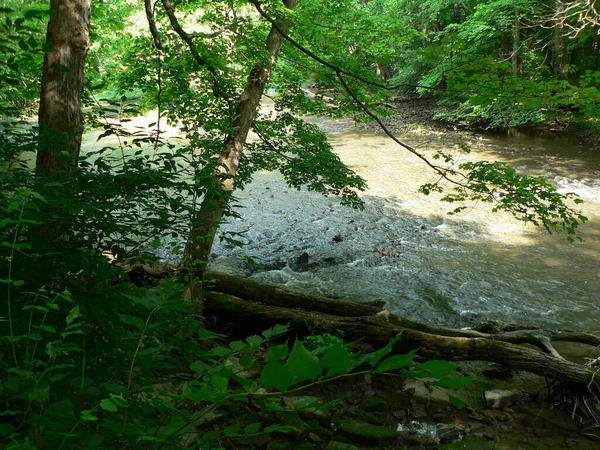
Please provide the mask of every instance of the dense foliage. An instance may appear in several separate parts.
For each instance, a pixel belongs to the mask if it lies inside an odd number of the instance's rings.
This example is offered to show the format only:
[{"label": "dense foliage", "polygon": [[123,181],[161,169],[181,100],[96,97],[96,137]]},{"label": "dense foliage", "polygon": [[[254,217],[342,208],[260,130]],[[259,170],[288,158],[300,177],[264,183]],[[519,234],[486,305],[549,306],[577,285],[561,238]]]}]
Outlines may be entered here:
[{"label": "dense foliage", "polygon": [[[291,426],[270,413],[284,408],[278,393],[356,374],[401,372],[413,376],[433,375],[443,387],[461,387],[467,380],[450,377],[455,366],[442,362],[413,367],[412,354],[388,356],[392,346],[361,356],[337,338],[315,337],[288,345],[285,326],[223,345],[222,336],[207,331],[191,306],[180,301],[184,279],[163,280],[157,287],[140,286],[115,263],[144,263],[151,247],[172,245],[174,253],[188,237],[190,224],[200,202],[214,187],[214,174],[225,136],[231,131],[235,108],[252,68],[266,61],[264,42],[274,17],[291,19],[293,25],[266,91],[274,106],[258,112],[252,124],[257,138],[246,144],[235,184],[241,189],[258,170],[279,170],[291,186],[339,196],[351,207],[362,207],[359,193],[365,182],[340,161],[321,130],[303,120],[306,115],[354,116],[357,120],[370,120],[387,113],[382,104],[400,93],[432,94],[460,106],[442,115],[447,120],[491,126],[514,126],[548,121],[591,120],[599,114],[598,32],[593,19],[579,23],[578,16],[565,16],[560,36],[555,4],[524,1],[421,2],[386,0],[300,1],[296,12],[285,10],[279,1],[183,1],[175,5],[179,26],[157,2],[155,16],[161,46],[148,34],[144,8],[132,0],[94,2],[84,104],[88,127],[101,130],[99,147],[84,154],[70,177],[46,180],[36,176],[32,163],[37,146],[37,129],[28,118],[36,111],[44,53],[52,47],[43,39],[48,16],[46,1],[3,1],[0,10],[0,339],[0,441],[5,448],[179,448],[184,445],[206,448],[236,447],[242,440],[266,433],[287,433]],[[523,177],[501,163],[467,163],[454,168],[449,154],[436,158],[447,165],[428,164],[457,189],[446,196],[446,201],[483,200],[520,218],[571,235],[585,218],[565,206],[563,197],[542,179]],[[232,415],[242,410],[251,397],[261,414],[211,431],[210,420],[220,408]],[[152,131],[116,125],[113,116],[130,116],[151,110],[157,115]],[[160,130],[166,120],[181,127],[186,139],[165,138]],[[102,138],[117,137],[118,145],[102,146]],[[437,184],[422,187],[423,193],[443,189]]]}]

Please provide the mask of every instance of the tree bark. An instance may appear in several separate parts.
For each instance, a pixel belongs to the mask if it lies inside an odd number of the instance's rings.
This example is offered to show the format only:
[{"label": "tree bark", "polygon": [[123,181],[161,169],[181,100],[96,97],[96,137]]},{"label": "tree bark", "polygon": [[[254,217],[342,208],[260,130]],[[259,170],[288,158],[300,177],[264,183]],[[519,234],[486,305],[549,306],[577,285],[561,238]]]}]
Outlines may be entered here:
[{"label": "tree bark", "polygon": [[[237,107],[232,127],[234,131],[227,136],[214,174],[212,185],[207,187],[205,196],[198,212],[192,221],[191,235],[186,245],[182,262],[182,273],[188,286],[184,295],[184,301],[197,301],[202,299],[203,288],[206,266],[215,235],[222,221],[230,200],[242,153],[265,87],[270,78],[273,66],[276,60],[283,42],[283,38],[276,28],[272,27],[266,41],[267,59],[263,63],[255,65],[248,77],[245,88]],[[284,7],[294,10],[298,0],[283,0]],[[290,24],[290,20],[279,20],[279,27],[285,32]]]},{"label": "tree bark", "polygon": [[560,381],[569,388],[584,391],[596,389],[600,380],[600,373],[587,366],[573,363],[564,359],[529,348],[497,340],[478,337],[453,337],[436,335],[396,325],[382,317],[339,317],[295,309],[251,303],[233,296],[216,292],[205,292],[205,310],[207,314],[216,315],[236,323],[240,332],[244,334],[259,332],[278,323],[289,324],[294,333],[304,335],[317,333],[342,334],[345,340],[360,340],[380,347],[386,345],[391,338],[402,332],[402,339],[394,345],[394,352],[404,353],[418,348],[417,354],[428,359],[441,359],[450,361],[475,360],[499,363],[517,370],[523,370]]},{"label": "tree bark", "polygon": [[521,44],[521,29],[520,12],[518,7],[515,7],[514,11],[515,15],[515,19],[513,27],[513,34],[512,47],[511,60],[513,72],[513,75],[521,77],[522,75],[522,61],[519,55]]},{"label": "tree bark", "polygon": [[262,303],[275,306],[304,309],[334,315],[354,317],[365,316],[371,316],[381,313],[384,302],[352,302],[304,293],[299,291],[278,286],[262,284],[246,279],[220,273],[206,272],[207,284],[207,290],[220,292],[242,298],[249,301]]},{"label": "tree bark", "polygon": [[555,72],[558,77],[565,80],[568,79],[568,72],[566,68],[566,48],[564,40],[564,32],[565,6],[561,0],[555,0],[555,10],[554,39],[555,55],[554,59],[555,65]]},{"label": "tree bark", "polygon": [[76,165],[80,152],[83,129],[83,113],[81,107],[81,99],[84,83],[84,65],[90,42],[89,33],[91,10],[91,0],[51,0],[51,16],[48,24],[46,42],[50,50],[45,54],[38,119],[39,125],[39,144],[36,163],[38,175],[64,178]]}]

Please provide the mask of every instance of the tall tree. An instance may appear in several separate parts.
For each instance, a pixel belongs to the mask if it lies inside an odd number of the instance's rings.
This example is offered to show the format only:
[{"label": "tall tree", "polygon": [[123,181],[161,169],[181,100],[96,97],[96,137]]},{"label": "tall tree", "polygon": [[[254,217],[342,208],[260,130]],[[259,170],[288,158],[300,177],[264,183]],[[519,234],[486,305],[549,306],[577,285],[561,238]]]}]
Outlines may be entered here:
[{"label": "tall tree", "polygon": [[36,163],[38,174],[45,176],[63,176],[75,165],[80,152],[83,129],[83,113],[81,107],[81,98],[84,84],[83,80],[85,59],[90,45],[89,33],[91,10],[91,0],[50,0],[51,15],[47,29],[46,42],[48,50],[45,55],[41,89],[39,113],[38,117],[40,137]]},{"label": "tall tree", "polygon": [[[266,40],[266,48],[268,55],[264,61],[254,66],[248,76],[245,87],[236,107],[230,133],[226,137],[214,174],[214,185],[207,190],[197,215],[193,218],[191,236],[185,248],[183,263],[185,270],[189,277],[187,295],[191,299],[201,299],[206,263],[210,254],[215,235],[222,220],[234,188],[234,181],[237,174],[244,147],[266,85],[269,80],[284,39],[275,26],[272,26]],[[283,5],[289,10],[295,10],[298,0],[283,0]],[[278,25],[279,29],[285,32],[290,25],[290,21],[286,19],[280,19]]]}]

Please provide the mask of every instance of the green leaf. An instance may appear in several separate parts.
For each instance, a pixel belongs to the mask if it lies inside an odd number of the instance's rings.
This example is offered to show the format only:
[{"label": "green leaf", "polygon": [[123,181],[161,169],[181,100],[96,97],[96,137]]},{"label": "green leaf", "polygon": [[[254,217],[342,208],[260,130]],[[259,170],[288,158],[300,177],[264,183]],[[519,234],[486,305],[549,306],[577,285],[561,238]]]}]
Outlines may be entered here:
[{"label": "green leaf", "polygon": [[319,360],[319,358],[307,350],[298,338],[295,343],[289,357],[287,365],[290,372],[295,378],[295,382],[301,382],[307,380],[313,381],[322,373],[322,366]]},{"label": "green leaf", "polygon": [[449,398],[451,404],[455,406],[468,409],[473,409],[468,405],[461,399],[457,397],[450,395]]},{"label": "green leaf", "polygon": [[403,368],[408,367],[413,364],[413,357],[417,350],[416,349],[404,355],[394,355],[389,357],[381,362],[381,364],[377,367],[376,371],[381,373],[382,372],[387,372],[393,370],[398,370]]},{"label": "green leaf", "polygon": [[208,364],[201,360],[199,360],[194,362],[189,365],[189,368],[195,372],[201,374],[205,372],[211,368],[212,366]]},{"label": "green leaf", "polygon": [[114,403],[112,399],[105,399],[100,402],[100,407],[105,410],[111,412],[116,412],[118,409],[117,405]]},{"label": "green leaf", "polygon": [[0,436],[6,436],[11,434],[15,429],[11,424],[0,424]]},{"label": "green leaf", "polygon": [[216,373],[212,375],[211,379],[211,383],[214,389],[218,391],[223,391],[227,390],[229,380],[228,379],[228,378],[221,375],[217,373]]},{"label": "green leaf", "polygon": [[123,324],[135,327],[136,328],[141,331],[145,328],[145,322],[141,318],[125,314],[118,314],[119,319]]},{"label": "green leaf", "polygon": [[394,345],[401,337],[402,332],[398,334],[398,335],[390,339],[387,345],[383,348],[373,353],[369,354],[371,361],[370,360],[371,367],[375,367],[381,359],[392,351]]},{"label": "green leaf", "polygon": [[347,347],[340,343],[326,348],[323,356],[321,360],[321,364],[328,369],[324,377],[329,377],[335,375],[345,373],[352,365],[353,361],[352,356],[348,351]]},{"label": "green leaf", "polygon": [[433,384],[441,387],[448,388],[458,389],[466,386],[472,383],[474,378],[473,376],[466,376],[468,377],[454,378],[443,378],[437,381]]},{"label": "green leaf", "polygon": [[297,431],[297,428],[293,426],[288,425],[284,425],[274,424],[265,428],[264,431],[266,433],[277,432],[286,433],[290,432]]},{"label": "green leaf", "polygon": [[224,429],[223,432],[224,436],[226,436],[230,437],[238,435],[239,432],[241,428],[241,426],[238,422],[234,424],[229,426]]},{"label": "green leaf", "polygon": [[244,434],[253,434],[259,432],[261,428],[262,424],[257,422],[258,423],[251,423],[244,427]]},{"label": "green leaf", "polygon": [[129,406],[128,405],[122,394],[112,394],[112,393],[108,395],[110,395],[111,399],[117,406],[125,407]]},{"label": "green leaf", "polygon": [[412,369],[408,374],[415,377],[423,377],[442,378],[454,372],[459,366],[455,364],[442,360],[429,360],[424,363],[417,366]]},{"label": "green leaf", "polygon": [[269,362],[263,369],[259,380],[262,385],[266,387],[273,387],[282,392],[286,391],[292,384],[294,380],[287,368],[277,361],[273,362]]},{"label": "green leaf", "polygon": [[238,341],[231,341],[229,345],[231,349],[237,352],[245,350],[247,347],[247,345],[242,341]]},{"label": "green leaf", "polygon": [[125,385],[112,383],[103,383],[103,387],[110,393],[112,393],[123,394],[127,392],[127,388]]},{"label": "green leaf", "polygon": [[288,331],[289,330],[289,326],[277,324],[273,327],[267,330],[263,331],[263,336],[267,339],[269,339],[282,334]]},{"label": "green leaf", "polygon": [[197,402],[205,402],[203,401],[215,402],[225,397],[225,395],[220,393],[215,392],[206,385],[202,385],[198,388],[195,388],[188,382],[184,384],[183,393],[184,397],[188,398]]},{"label": "green leaf", "polygon": [[202,440],[206,442],[208,442],[215,441],[220,439],[223,433],[219,430],[214,430],[202,434]]},{"label": "green leaf", "polygon": [[92,414],[93,412],[93,410],[82,410],[81,413],[81,419],[85,421],[98,421],[98,417]]},{"label": "green leaf", "polygon": [[67,325],[71,324],[74,320],[80,317],[80,313],[79,306],[75,306],[75,307],[71,309],[71,310],[66,318],[66,321]]},{"label": "green leaf", "polygon": [[266,360],[269,362],[274,362],[279,361],[288,355],[289,349],[287,343],[285,344],[281,344],[276,346],[270,347],[268,351]]},{"label": "green leaf", "polygon": [[253,335],[250,336],[245,339],[252,349],[255,349],[259,347],[264,341],[264,339],[259,336]]}]

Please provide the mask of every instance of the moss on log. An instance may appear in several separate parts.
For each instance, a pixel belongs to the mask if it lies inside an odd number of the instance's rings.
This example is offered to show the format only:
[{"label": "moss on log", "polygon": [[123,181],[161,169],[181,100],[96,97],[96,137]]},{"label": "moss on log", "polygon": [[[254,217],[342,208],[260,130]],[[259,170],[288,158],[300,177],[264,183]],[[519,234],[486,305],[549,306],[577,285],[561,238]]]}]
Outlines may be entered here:
[{"label": "moss on log", "polygon": [[289,324],[296,334],[327,333],[343,336],[347,340],[362,340],[381,347],[400,332],[403,338],[394,345],[394,352],[403,353],[418,348],[417,354],[429,359],[442,359],[450,361],[473,360],[495,362],[517,370],[523,370],[562,381],[568,388],[586,390],[600,382],[600,374],[596,374],[590,367],[578,364],[529,348],[497,340],[480,337],[453,337],[436,335],[397,325],[381,317],[372,316],[360,317],[339,317],[321,313],[283,307],[258,304],[246,301],[234,296],[217,292],[205,292],[205,310],[207,314],[219,316],[235,322],[246,333],[259,332],[276,324]]}]

